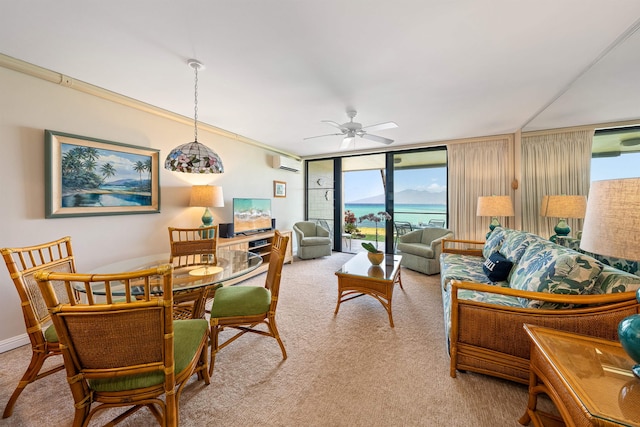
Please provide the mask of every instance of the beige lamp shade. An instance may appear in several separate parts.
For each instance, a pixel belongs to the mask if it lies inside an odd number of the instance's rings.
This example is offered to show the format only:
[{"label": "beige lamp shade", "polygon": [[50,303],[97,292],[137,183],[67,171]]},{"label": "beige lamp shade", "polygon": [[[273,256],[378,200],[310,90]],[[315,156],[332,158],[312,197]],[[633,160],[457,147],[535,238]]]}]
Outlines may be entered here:
[{"label": "beige lamp shade", "polygon": [[584,218],[587,204],[587,197],[580,195],[548,195],[543,197],[540,213],[543,217],[562,218]]},{"label": "beige lamp shade", "polygon": [[478,198],[477,211],[477,216],[502,217],[509,217],[514,216],[514,211],[512,202],[510,196],[481,196]]},{"label": "beige lamp shade", "polygon": [[630,178],[592,182],[590,189],[580,246],[583,250],[597,254],[615,257],[629,260],[640,261],[640,178]]},{"label": "beige lamp shade", "polygon": [[189,207],[224,207],[224,200],[222,187],[218,186],[204,185],[194,185],[192,188]]}]

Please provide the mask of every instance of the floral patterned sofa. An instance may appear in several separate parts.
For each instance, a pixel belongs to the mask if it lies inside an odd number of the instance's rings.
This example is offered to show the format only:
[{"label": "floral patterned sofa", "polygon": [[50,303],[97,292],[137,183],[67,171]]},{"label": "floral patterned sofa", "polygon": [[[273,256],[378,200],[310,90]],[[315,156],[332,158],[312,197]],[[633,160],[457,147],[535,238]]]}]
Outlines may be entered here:
[{"label": "floral patterned sofa", "polygon": [[640,277],[604,264],[590,256],[526,232],[497,227],[484,242],[464,240],[444,240],[440,258],[442,293],[446,331],[451,359],[450,374],[454,378],[457,371],[472,371],[495,376],[527,384],[529,379],[529,359],[530,343],[523,329],[523,324],[527,323],[617,340],[617,325],[625,316],[640,313],[640,304],[636,299],[635,291],[640,288]]}]

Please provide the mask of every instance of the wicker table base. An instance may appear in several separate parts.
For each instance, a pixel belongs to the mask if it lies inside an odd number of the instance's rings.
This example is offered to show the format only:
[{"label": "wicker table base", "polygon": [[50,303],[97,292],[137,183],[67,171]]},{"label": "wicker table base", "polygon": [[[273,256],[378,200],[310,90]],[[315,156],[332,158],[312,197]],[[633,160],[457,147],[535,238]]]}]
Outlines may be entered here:
[{"label": "wicker table base", "polygon": [[335,273],[338,278],[338,299],[334,315],[337,315],[341,303],[364,295],[368,295],[378,300],[386,310],[389,318],[390,326],[394,327],[391,304],[392,300],[393,290],[396,283],[402,288],[400,264],[402,257],[398,255],[385,255],[385,260],[381,265],[377,266],[371,264],[368,259],[365,252],[361,252],[346,263]]}]

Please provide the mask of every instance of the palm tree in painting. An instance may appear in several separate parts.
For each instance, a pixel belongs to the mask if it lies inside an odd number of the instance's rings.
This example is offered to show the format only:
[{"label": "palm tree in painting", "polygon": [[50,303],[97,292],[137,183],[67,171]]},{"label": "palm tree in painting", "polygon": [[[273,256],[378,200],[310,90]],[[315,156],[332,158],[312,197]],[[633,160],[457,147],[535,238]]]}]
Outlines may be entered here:
[{"label": "palm tree in painting", "polygon": [[148,173],[148,185],[146,186],[149,190],[150,189],[151,183],[152,164],[151,158],[148,158],[145,162],[145,167]]},{"label": "palm tree in painting", "polygon": [[102,183],[102,179],[94,172],[97,165],[96,161],[99,157],[97,149],[86,147],[74,147],[63,155],[61,164],[63,192],[66,189],[87,189],[96,188]]},{"label": "palm tree in painting", "polygon": [[146,169],[146,164],[141,161],[137,161],[133,168],[134,170],[135,171],[139,173],[140,177],[140,184],[142,187],[142,174]]},{"label": "palm tree in painting", "polygon": [[111,163],[106,163],[101,166],[100,170],[103,176],[105,181],[110,177],[115,176],[116,174],[116,170]]}]

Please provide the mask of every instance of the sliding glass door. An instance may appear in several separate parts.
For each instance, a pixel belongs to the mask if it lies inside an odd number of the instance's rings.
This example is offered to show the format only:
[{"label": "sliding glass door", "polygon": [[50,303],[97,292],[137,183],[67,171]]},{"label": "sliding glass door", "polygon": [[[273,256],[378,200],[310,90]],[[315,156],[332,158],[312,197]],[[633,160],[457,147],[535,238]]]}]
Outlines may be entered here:
[{"label": "sliding glass door", "polygon": [[[329,159],[307,161],[307,218],[328,227],[332,234],[334,250],[354,253],[363,250],[361,243],[368,240],[386,253],[394,253],[398,235],[424,227],[446,227],[448,222],[447,205],[447,178],[446,149],[441,147],[427,149],[352,156]],[[385,212],[391,216],[391,220],[385,220]]]}]

